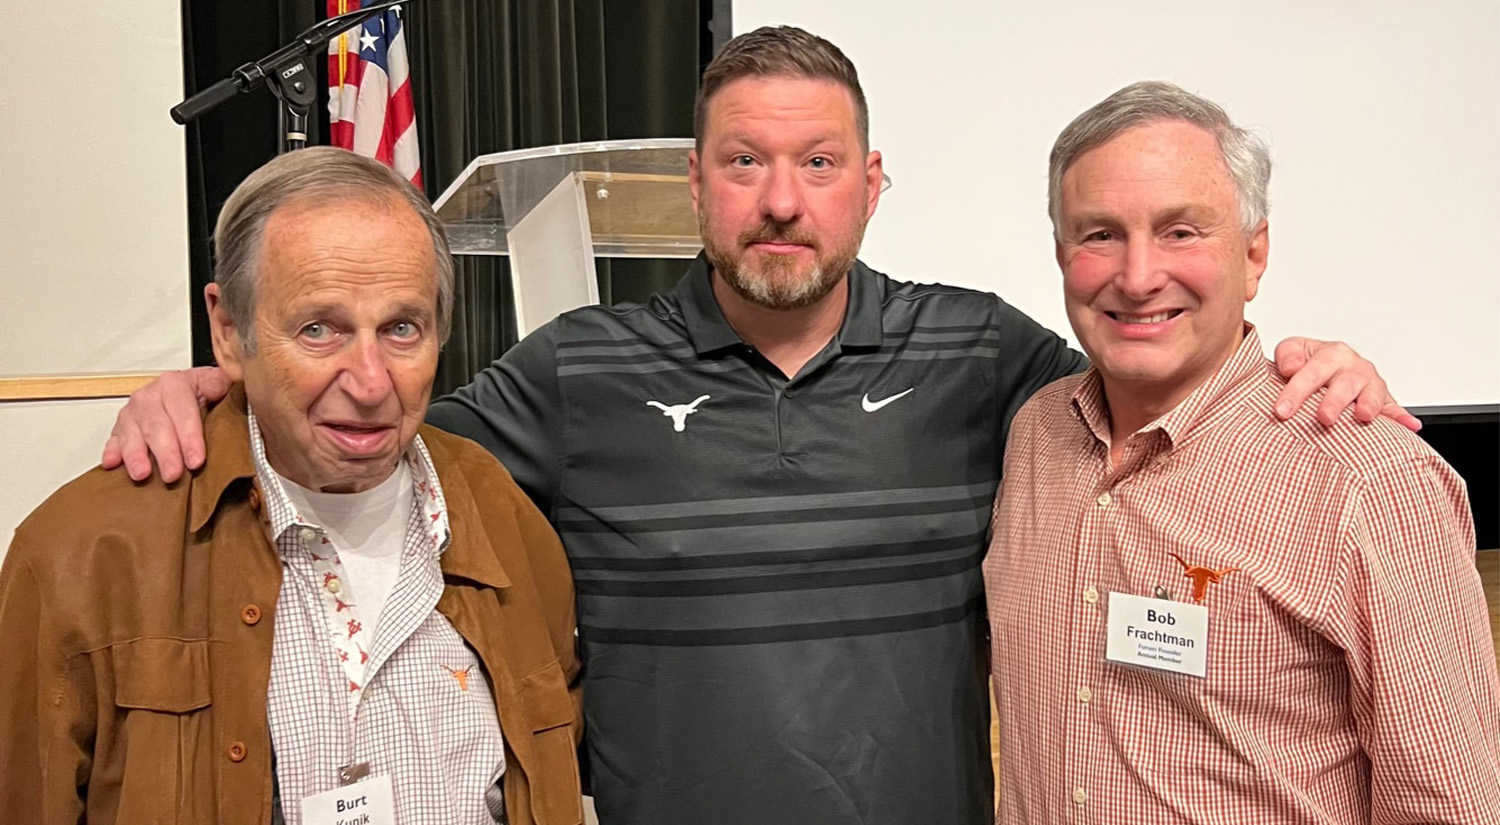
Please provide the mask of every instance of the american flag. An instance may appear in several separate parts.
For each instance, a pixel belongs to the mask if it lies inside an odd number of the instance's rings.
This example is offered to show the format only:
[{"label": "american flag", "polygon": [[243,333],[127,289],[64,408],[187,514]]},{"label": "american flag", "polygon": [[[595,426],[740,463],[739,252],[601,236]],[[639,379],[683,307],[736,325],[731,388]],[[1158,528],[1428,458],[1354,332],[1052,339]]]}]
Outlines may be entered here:
[{"label": "american flag", "polygon": [[[329,116],[331,144],[383,161],[409,180],[420,190],[422,186],[417,132],[405,38],[401,19],[396,10],[389,10],[329,42]],[[328,0],[329,17],[359,9],[361,0]]]}]

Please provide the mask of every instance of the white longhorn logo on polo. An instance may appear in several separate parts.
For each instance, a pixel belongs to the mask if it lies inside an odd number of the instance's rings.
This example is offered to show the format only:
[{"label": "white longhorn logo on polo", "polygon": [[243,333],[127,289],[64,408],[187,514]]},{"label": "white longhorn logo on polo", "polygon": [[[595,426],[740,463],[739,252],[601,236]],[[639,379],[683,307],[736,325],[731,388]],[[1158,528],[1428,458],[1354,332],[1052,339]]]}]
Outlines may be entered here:
[{"label": "white longhorn logo on polo", "polygon": [[672,418],[674,432],[681,432],[685,431],[685,422],[687,416],[696,412],[699,404],[709,399],[710,395],[702,395],[690,403],[686,404],[666,405],[653,400],[647,402],[647,405],[662,410],[664,415]]}]

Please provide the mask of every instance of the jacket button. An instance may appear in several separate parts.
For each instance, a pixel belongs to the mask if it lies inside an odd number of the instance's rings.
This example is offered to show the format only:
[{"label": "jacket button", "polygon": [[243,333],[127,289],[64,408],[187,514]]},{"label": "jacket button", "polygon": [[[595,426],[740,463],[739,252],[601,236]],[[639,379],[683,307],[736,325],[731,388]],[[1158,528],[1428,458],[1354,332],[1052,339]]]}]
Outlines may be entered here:
[{"label": "jacket button", "polygon": [[258,512],[261,507],[261,497],[257,488],[252,487],[249,493],[249,503],[252,509]]},{"label": "jacket button", "polygon": [[246,747],[242,741],[233,741],[228,749],[228,756],[231,761],[237,763],[241,762],[246,758],[247,752]]},{"label": "jacket button", "polygon": [[241,617],[243,622],[247,625],[255,625],[261,620],[261,610],[256,604],[247,604],[242,607]]}]

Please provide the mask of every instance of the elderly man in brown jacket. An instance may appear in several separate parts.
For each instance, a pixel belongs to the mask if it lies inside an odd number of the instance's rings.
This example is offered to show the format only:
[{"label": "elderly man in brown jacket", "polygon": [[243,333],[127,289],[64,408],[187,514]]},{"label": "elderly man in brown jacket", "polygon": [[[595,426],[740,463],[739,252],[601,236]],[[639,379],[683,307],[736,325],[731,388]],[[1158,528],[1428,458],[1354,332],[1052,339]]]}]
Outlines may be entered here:
[{"label": "elderly man in brown jacket", "polygon": [[94,470],[60,489],[19,527],[0,574],[0,823],[469,823],[572,825],[582,820],[575,752],[580,734],[572,584],[558,539],[537,510],[490,454],[470,442],[421,425],[452,303],[452,266],[439,224],[422,196],[380,164],[337,150],[316,148],[280,157],[248,178],[225,205],[216,231],[217,281],[206,289],[217,358],[238,385],[204,422],[210,457],[200,471],[175,483],[132,483],[125,475]]}]

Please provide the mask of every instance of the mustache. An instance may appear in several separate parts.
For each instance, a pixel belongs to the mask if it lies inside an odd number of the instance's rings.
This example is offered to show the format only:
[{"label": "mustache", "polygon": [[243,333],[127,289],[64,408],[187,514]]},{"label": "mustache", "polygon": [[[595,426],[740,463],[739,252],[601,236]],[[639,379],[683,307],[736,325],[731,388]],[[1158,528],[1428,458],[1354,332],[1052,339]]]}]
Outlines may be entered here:
[{"label": "mustache", "polygon": [[817,236],[802,229],[791,222],[779,222],[767,219],[762,221],[761,225],[746,230],[740,233],[738,239],[741,246],[746,246],[757,243],[777,243],[803,245],[817,248]]}]

